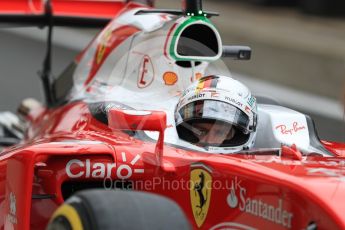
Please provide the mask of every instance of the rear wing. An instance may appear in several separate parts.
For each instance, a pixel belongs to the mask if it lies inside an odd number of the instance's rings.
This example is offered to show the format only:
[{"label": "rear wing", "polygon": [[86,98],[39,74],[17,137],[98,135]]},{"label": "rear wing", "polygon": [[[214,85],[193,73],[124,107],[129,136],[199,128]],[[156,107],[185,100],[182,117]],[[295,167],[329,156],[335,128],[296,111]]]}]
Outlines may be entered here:
[{"label": "rear wing", "polygon": [[[47,25],[60,26],[85,27],[103,27],[123,9],[129,0],[2,0],[0,3],[0,24],[15,24],[29,26],[38,26],[42,27]],[[135,0],[132,2],[137,2],[152,6],[152,2],[148,0]]]}]

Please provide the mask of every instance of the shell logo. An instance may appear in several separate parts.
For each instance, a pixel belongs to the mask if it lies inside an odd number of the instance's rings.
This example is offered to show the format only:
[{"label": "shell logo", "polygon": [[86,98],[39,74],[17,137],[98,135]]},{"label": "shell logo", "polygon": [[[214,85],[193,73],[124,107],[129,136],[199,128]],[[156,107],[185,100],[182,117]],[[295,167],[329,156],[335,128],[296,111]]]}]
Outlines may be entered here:
[{"label": "shell logo", "polygon": [[178,77],[176,73],[172,72],[166,72],[165,74],[164,72],[163,79],[166,85],[172,86],[173,85],[178,81]]}]

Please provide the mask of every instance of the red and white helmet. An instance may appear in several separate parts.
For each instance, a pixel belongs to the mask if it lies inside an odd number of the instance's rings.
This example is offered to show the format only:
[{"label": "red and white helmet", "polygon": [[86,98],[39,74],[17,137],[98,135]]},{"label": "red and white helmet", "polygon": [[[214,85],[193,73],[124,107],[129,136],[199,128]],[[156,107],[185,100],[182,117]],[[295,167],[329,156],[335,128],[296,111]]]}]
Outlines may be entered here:
[{"label": "red and white helmet", "polygon": [[175,112],[175,117],[176,127],[179,138],[202,148],[211,153],[233,153],[253,147],[256,135],[257,117],[257,109],[256,98],[252,96],[250,90],[240,82],[230,77],[213,75],[204,77],[196,81],[189,87],[185,90],[176,107]]}]

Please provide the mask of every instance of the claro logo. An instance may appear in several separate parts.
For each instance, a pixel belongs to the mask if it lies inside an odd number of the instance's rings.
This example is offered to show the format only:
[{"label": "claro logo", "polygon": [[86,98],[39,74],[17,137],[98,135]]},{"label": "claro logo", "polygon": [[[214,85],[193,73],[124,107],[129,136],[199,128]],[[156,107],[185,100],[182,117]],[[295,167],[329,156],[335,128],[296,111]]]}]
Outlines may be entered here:
[{"label": "claro logo", "polygon": [[117,167],[116,163],[109,163],[93,162],[89,159],[84,160],[74,159],[70,160],[66,165],[66,173],[68,177],[73,178],[79,178],[83,177],[88,178],[114,178],[116,177],[120,179],[127,179],[131,177],[135,173],[144,173],[144,169],[133,169],[132,167],[140,158],[139,154],[128,164],[122,164]]}]

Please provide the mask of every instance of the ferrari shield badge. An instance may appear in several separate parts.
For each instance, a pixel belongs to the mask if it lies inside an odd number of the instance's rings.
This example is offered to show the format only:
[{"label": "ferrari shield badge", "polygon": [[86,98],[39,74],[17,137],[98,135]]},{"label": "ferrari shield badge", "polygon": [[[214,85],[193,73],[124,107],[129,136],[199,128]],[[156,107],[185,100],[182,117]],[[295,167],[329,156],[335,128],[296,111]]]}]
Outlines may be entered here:
[{"label": "ferrari shield badge", "polygon": [[212,189],[212,177],[210,173],[211,172],[206,166],[202,165],[196,165],[191,167],[190,182],[190,196],[192,209],[194,218],[196,223],[198,227],[202,226],[207,216],[210,204],[211,193]]}]

